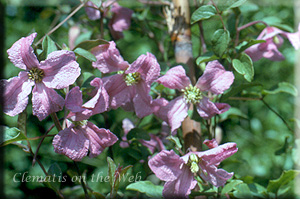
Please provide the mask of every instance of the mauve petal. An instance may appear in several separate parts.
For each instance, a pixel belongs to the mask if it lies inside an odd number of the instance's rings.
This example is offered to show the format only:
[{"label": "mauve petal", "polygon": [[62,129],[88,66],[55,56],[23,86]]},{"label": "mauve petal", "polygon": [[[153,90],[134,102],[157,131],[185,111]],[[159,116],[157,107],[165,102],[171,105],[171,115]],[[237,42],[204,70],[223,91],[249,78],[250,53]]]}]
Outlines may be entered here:
[{"label": "mauve petal", "polygon": [[7,80],[0,80],[1,89],[1,93],[3,93],[4,100],[3,103],[3,112],[10,116],[14,116],[22,112],[26,107],[28,103],[28,96],[31,92],[34,82],[29,79],[28,80],[28,76],[27,72],[21,71],[17,77],[14,77]]},{"label": "mauve petal", "polygon": [[87,155],[89,146],[89,141],[85,136],[83,132],[81,127],[74,127],[74,125],[71,125],[70,127],[63,130],[58,133],[54,138],[52,143],[55,152],[61,154],[65,155],[71,159],[75,161],[80,161],[83,157]]},{"label": "mauve petal", "polygon": [[69,30],[68,34],[69,40],[69,47],[72,51],[73,50],[75,46],[75,42],[78,37],[79,37],[80,33],[80,27],[76,25],[74,26],[72,26]]},{"label": "mauve petal", "polygon": [[[154,114],[161,119],[166,122],[168,122],[168,109],[167,105],[169,104],[169,101],[163,98],[161,98],[153,100],[152,106],[153,108]],[[168,126],[169,130],[171,129]]]},{"label": "mauve petal", "polygon": [[85,110],[82,106],[83,101],[82,98],[82,92],[81,92],[79,87],[77,86],[73,88],[67,94],[65,102],[65,105],[67,109],[73,112],[80,112]]},{"label": "mauve petal", "polygon": [[163,150],[149,160],[148,164],[150,168],[156,176],[160,179],[164,181],[172,181],[177,179],[180,174],[181,176],[182,171],[180,168],[183,163],[184,163],[182,159],[172,150],[171,151]]},{"label": "mauve petal", "polygon": [[158,78],[157,82],[163,84],[165,87],[173,89],[177,89],[180,90],[185,88],[191,84],[191,82],[189,78],[186,74],[186,72],[184,68],[180,65],[179,65],[168,70],[166,74],[159,78]]},{"label": "mauve petal", "polygon": [[214,165],[218,164],[227,158],[231,156],[238,151],[238,148],[236,147],[236,143],[225,143],[227,144],[218,145],[220,146],[207,150],[208,151],[198,152],[196,153],[202,160],[206,162],[207,165]]},{"label": "mauve petal", "polygon": [[270,39],[266,41],[267,42],[262,44],[265,45],[266,45],[264,49],[265,50],[261,50],[262,56],[265,58],[269,59],[273,61],[281,61],[285,59],[283,55],[278,51],[278,47],[277,46],[273,41],[273,39]]},{"label": "mauve petal", "polygon": [[125,118],[125,120],[124,118],[122,122],[122,126],[125,136],[126,136],[131,129],[135,128],[135,126],[132,121],[127,118]]},{"label": "mauve petal", "polygon": [[228,71],[226,71],[222,65],[217,61],[212,61],[207,64],[207,65],[203,74],[198,80],[196,84],[197,87],[202,91],[210,91],[215,94],[221,94],[230,87],[234,80],[234,76],[232,72]]},{"label": "mauve petal", "polygon": [[74,52],[63,50],[59,50],[61,51],[55,51],[49,54],[46,60],[41,62],[39,68],[43,70],[44,74],[43,83],[49,88],[61,89],[66,87],[74,83],[79,76],[81,70],[78,63],[76,62],[76,58]]},{"label": "mauve petal", "polygon": [[34,53],[33,49],[31,46],[32,43],[37,34],[38,33],[32,33],[32,34],[26,37],[23,37],[13,44],[11,48],[7,50],[7,52],[9,56],[8,57],[10,60],[15,66],[25,70],[26,69],[30,69],[33,67],[37,67],[39,66],[39,62],[35,54]]},{"label": "mauve petal", "polygon": [[166,149],[165,148],[162,142],[159,137],[153,134],[150,134],[151,139],[149,141],[145,140],[139,140],[139,141],[142,145],[146,147],[150,150],[152,154],[156,151],[154,150],[157,149],[159,151]]},{"label": "mauve petal", "polygon": [[93,158],[94,157],[98,156],[105,148],[113,145],[118,139],[110,130],[102,128],[99,129],[97,126],[90,122],[89,121],[85,127],[86,128],[85,135],[88,137],[89,141],[89,147],[90,153],[89,157]]},{"label": "mauve petal", "polygon": [[90,20],[96,20],[101,18],[101,14],[96,5],[90,1],[88,1],[85,6],[85,10],[87,15]]},{"label": "mauve petal", "polygon": [[207,145],[210,149],[217,147],[218,147],[218,144],[216,140],[214,139],[210,140],[206,139],[207,140],[204,140],[203,144]]},{"label": "mauve petal", "polygon": [[171,129],[172,132],[180,127],[183,120],[187,117],[189,105],[185,103],[185,101],[183,97],[182,96],[176,98],[170,102],[169,103],[166,107],[166,108],[168,111],[168,124],[170,125]]},{"label": "mauve petal", "polygon": [[83,109],[83,111],[77,112],[71,112],[67,115],[67,119],[68,118],[74,121],[80,121],[89,119],[93,114],[93,111],[89,109]]},{"label": "mauve petal", "polygon": [[51,113],[57,112],[63,109],[64,103],[64,98],[57,94],[57,93],[54,89],[50,88],[48,88],[42,83],[37,83],[33,89],[32,94],[32,103],[33,115],[36,115],[41,122],[44,119]]},{"label": "mauve petal", "polygon": [[109,97],[103,85],[103,83],[101,79],[100,78],[96,78],[92,80],[90,84],[95,87],[97,91],[94,97],[83,105],[83,107],[93,109],[93,114],[96,114],[104,112],[108,109],[109,105]]},{"label": "mauve petal", "polygon": [[201,171],[201,172],[200,176],[206,181],[207,181],[216,187],[224,186],[224,185],[228,179],[230,179],[233,175],[233,173],[229,173],[226,171],[222,169],[217,169],[217,167],[213,165],[206,165],[205,162],[200,162],[199,164]]},{"label": "mauve petal", "polygon": [[300,47],[300,22],[298,26],[298,31],[294,33],[286,33],[285,35],[296,50],[298,50]]},{"label": "mauve petal", "polygon": [[120,54],[118,48],[117,50],[116,45],[114,41],[110,41],[109,44],[105,44],[97,46],[98,47],[93,48],[91,52],[95,55],[97,60],[96,62],[92,62],[92,66],[95,68],[99,69],[102,73],[106,73],[115,72],[121,70],[126,70],[129,66],[128,62],[124,61],[124,60]]},{"label": "mauve petal", "polygon": [[228,110],[231,107],[227,104],[223,103],[214,103],[210,101],[207,97],[203,97],[203,98],[200,102],[196,104],[197,111],[202,118],[207,119],[208,119],[216,115],[216,114],[220,114]]},{"label": "mauve petal", "polygon": [[131,9],[122,7],[116,3],[114,4],[113,5],[111,9],[112,14],[113,12],[113,16],[111,20],[110,21],[112,27],[114,31],[118,31],[120,32],[129,29],[131,22],[131,17],[133,13],[133,12]]},{"label": "mauve petal", "polygon": [[134,107],[136,114],[139,118],[142,118],[153,113],[152,102],[152,98],[149,94],[150,90],[150,86],[148,86],[144,81],[140,82],[135,86],[136,90],[136,94],[134,98],[133,99]]},{"label": "mauve petal", "polygon": [[137,58],[126,71],[125,73],[127,74],[136,72],[140,73],[143,80],[149,85],[158,78],[158,77],[160,73],[160,66],[156,58],[153,54],[147,52],[147,54],[146,55],[142,55]]},{"label": "mauve petal", "polygon": [[263,57],[262,53],[259,49],[259,45],[261,44],[256,44],[248,48],[244,51],[252,60],[254,62],[259,60]]},{"label": "mauve petal", "polygon": [[188,196],[191,192],[192,189],[197,185],[197,181],[194,179],[194,175],[193,174],[190,170],[188,166],[184,165],[183,166],[182,171],[181,173],[176,180],[166,182],[164,186],[163,193],[164,198],[168,198],[173,199],[178,198],[189,198]]}]

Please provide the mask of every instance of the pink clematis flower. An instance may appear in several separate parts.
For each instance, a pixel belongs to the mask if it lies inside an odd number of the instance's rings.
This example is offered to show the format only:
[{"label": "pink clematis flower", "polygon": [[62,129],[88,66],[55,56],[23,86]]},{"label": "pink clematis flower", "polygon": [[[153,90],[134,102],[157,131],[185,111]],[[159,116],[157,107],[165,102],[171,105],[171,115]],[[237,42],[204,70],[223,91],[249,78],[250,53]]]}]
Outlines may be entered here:
[{"label": "pink clematis flower", "polygon": [[233,83],[234,77],[233,73],[225,70],[223,66],[217,61],[213,61],[208,63],[204,72],[202,76],[198,80],[195,86],[192,86],[190,79],[186,75],[184,68],[181,66],[177,66],[170,69],[164,76],[161,77],[156,81],[162,84],[166,87],[173,89],[177,89],[183,92],[184,95],[176,98],[169,102],[166,106],[162,106],[159,110],[159,116],[169,124],[172,132],[177,129],[181,126],[181,122],[186,118],[188,114],[188,110],[191,104],[196,104],[197,111],[202,118],[207,119],[212,117],[217,114],[220,114],[228,110],[231,107],[227,104],[223,103],[214,103],[209,100],[210,99],[203,94],[207,91],[216,94],[221,94],[230,87],[231,84]]},{"label": "pink clematis flower", "polygon": [[[131,19],[133,12],[131,9],[122,7],[117,3],[116,2],[115,4],[113,0],[108,0],[102,4],[103,14],[102,18],[103,17],[104,17],[108,14],[109,8],[110,7],[111,7],[110,11],[112,12],[112,19],[110,20],[108,25],[113,38],[116,40],[123,38],[123,34],[122,32],[129,29],[131,23]],[[96,20],[101,18],[101,14],[99,10],[95,4],[90,1],[87,1],[85,9],[88,16],[90,20]]]},{"label": "pink clematis flower", "polygon": [[163,193],[164,198],[187,198],[191,191],[196,186],[197,182],[194,177],[195,174],[198,174],[204,180],[212,184],[213,186],[218,187],[223,186],[229,178],[230,179],[233,175],[233,173],[229,173],[222,169],[218,169],[216,165],[217,165],[225,159],[237,152],[236,143],[226,143],[215,148],[200,152],[191,152],[187,154],[182,157],[178,156],[173,150],[170,151],[164,150],[159,153],[151,159],[148,163],[150,168],[158,178],[166,182],[164,186]]},{"label": "pink clematis flower", "polygon": [[82,94],[78,87],[74,87],[68,94],[66,98],[66,107],[72,111],[68,116],[71,120],[67,120],[67,128],[61,131],[54,137],[53,141],[54,151],[57,153],[65,155],[71,159],[75,161],[79,161],[90,152],[89,157],[95,157],[101,153],[105,148],[110,146],[114,144],[118,139],[114,134],[107,129],[99,128],[95,125],[87,120],[90,116],[96,113],[100,112],[104,112],[107,108],[107,103],[108,99],[106,99],[107,95],[102,87],[102,82],[100,78],[96,78],[90,83],[97,88],[97,92],[95,96],[90,100],[83,105],[82,104]]},{"label": "pink clematis flower", "polygon": [[[163,144],[161,139],[157,136],[153,134],[150,134],[151,139],[149,140],[139,140],[140,143],[144,146],[148,148],[152,154],[154,153],[156,149],[159,151],[164,150],[165,148]],[[124,136],[122,137],[122,141],[120,142],[120,146],[121,148],[125,148],[129,147],[129,144],[126,137],[128,133],[131,129],[135,128],[135,125],[127,118],[126,118],[122,121],[122,125],[124,132]]]},{"label": "pink clematis flower", "polygon": [[119,52],[116,48],[115,44],[112,40],[109,44],[100,45],[92,49],[92,53],[96,56],[97,60],[96,62],[93,62],[93,67],[98,68],[101,72],[106,73],[118,71],[118,74],[103,78],[104,86],[108,93],[110,97],[110,107],[114,109],[122,106],[125,110],[130,111],[135,111],[138,117],[144,117],[152,113],[154,108],[153,109],[152,99],[149,94],[150,90],[150,86],[158,77],[160,73],[160,67],[154,55],[150,53],[143,55],[139,56],[137,60],[130,65],[120,56]]},{"label": "pink clematis flower", "polygon": [[[10,116],[14,116],[22,112],[26,107],[28,103],[28,95],[32,92],[32,103],[33,115],[36,115],[40,121],[46,118],[51,113],[62,110],[64,103],[64,99],[59,95],[58,95],[54,89],[61,89],[73,84],[80,74],[80,69],[79,65],[76,61],[74,52],[63,50],[50,53],[45,61],[39,62],[31,46],[32,43],[37,34],[34,33],[29,36],[21,39],[14,43],[12,47],[7,52],[10,60],[15,66],[25,70],[19,73],[18,77],[14,77],[7,80],[1,80],[5,89],[4,94],[4,112]],[[32,91],[32,86],[34,87]]]},{"label": "pink clematis flower", "polygon": [[280,36],[286,37],[290,42],[296,50],[300,48],[300,23],[298,27],[298,32],[292,33],[286,32],[274,27],[266,27],[260,34],[257,38],[257,40],[264,40],[267,42],[256,44],[254,45],[245,50],[245,53],[249,55],[253,61],[257,61],[264,57],[264,58],[269,59],[273,61],[280,61],[285,59],[284,57],[278,49],[283,43],[283,38]]}]

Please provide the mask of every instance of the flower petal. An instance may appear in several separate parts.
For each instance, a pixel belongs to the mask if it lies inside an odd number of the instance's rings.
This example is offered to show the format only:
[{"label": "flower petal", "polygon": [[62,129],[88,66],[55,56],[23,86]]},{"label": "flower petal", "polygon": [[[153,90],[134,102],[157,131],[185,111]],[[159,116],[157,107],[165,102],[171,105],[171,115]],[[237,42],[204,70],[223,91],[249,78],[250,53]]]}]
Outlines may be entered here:
[{"label": "flower petal", "polygon": [[91,2],[93,1],[88,1],[85,6],[85,10],[87,15],[90,20],[96,20],[101,18],[101,14],[97,7],[94,3]]},{"label": "flower petal", "polygon": [[77,86],[73,88],[67,94],[65,102],[65,105],[67,109],[73,112],[80,112],[85,110],[82,106],[83,101],[82,98],[82,92],[81,92],[79,87]]},{"label": "flower petal", "polygon": [[46,60],[41,62],[39,68],[43,70],[44,72],[44,77],[42,81],[48,88],[52,88],[59,89],[64,88],[74,83],[79,76],[81,70],[78,63],[76,61],[75,55],[73,52],[64,50],[59,50],[61,51],[55,51],[49,54]]},{"label": "flower petal", "polygon": [[89,147],[90,153],[89,157],[93,158],[94,157],[98,156],[105,148],[113,145],[118,139],[110,130],[102,128],[99,129],[97,126],[90,122],[88,122],[86,126],[85,125],[86,129],[85,133],[89,140]]},{"label": "flower petal", "polygon": [[149,141],[145,140],[139,140],[139,141],[142,145],[146,147],[150,150],[152,154],[156,151],[154,150],[157,149],[159,151],[166,149],[165,148],[162,142],[159,137],[153,134],[150,134],[151,139]]},{"label": "flower petal", "polygon": [[271,59],[269,60],[276,61],[281,61],[285,59],[283,55],[279,52],[278,47],[273,41],[272,37],[271,39],[266,40],[266,43],[262,43],[260,46],[260,52],[264,58]]},{"label": "flower petal", "polygon": [[125,73],[127,74],[136,72],[140,73],[143,80],[149,85],[158,78],[158,77],[160,73],[160,67],[158,62],[157,61],[156,57],[152,54],[147,52],[147,54],[146,55],[142,55],[137,58],[126,71]]},{"label": "flower petal", "polygon": [[0,80],[1,89],[1,93],[3,93],[4,101],[4,105],[3,109],[4,113],[5,113],[10,116],[14,116],[22,112],[26,107],[28,103],[28,96],[31,92],[34,82],[29,79],[28,80],[28,76],[27,72],[21,71],[17,77],[14,77],[7,80]]},{"label": "flower petal", "polygon": [[81,127],[74,127],[74,125],[71,125],[70,127],[63,130],[58,133],[54,138],[52,143],[55,152],[61,154],[65,155],[71,159],[75,161],[80,161],[83,157],[87,155],[88,151],[89,143],[89,141],[85,136]]},{"label": "flower petal", "polygon": [[284,35],[288,38],[290,42],[297,51],[300,47],[300,22],[298,26],[298,31],[294,33],[287,33]]},{"label": "flower petal", "polygon": [[124,60],[120,54],[118,48],[117,50],[116,45],[114,41],[110,41],[109,44],[105,44],[97,46],[98,47],[93,48],[91,52],[96,56],[97,61],[92,63],[92,67],[99,69],[102,73],[106,73],[115,72],[121,70],[126,70],[129,66],[128,62],[124,61]]},{"label": "flower petal", "polygon": [[197,181],[195,179],[194,181],[194,176],[192,172],[190,170],[188,166],[184,165],[183,166],[182,171],[181,173],[176,180],[166,182],[164,186],[163,193],[164,198],[173,198],[171,199],[178,198],[189,198],[188,196],[191,192],[192,189],[197,185]]},{"label": "flower petal", "polygon": [[64,99],[59,95],[57,93],[54,89],[50,88],[48,88],[42,83],[37,83],[33,89],[32,94],[33,94],[32,99],[32,103],[33,115],[36,115],[40,121],[41,121],[47,117],[50,113],[57,112],[63,109],[64,103]]},{"label": "flower petal", "polygon": [[158,79],[157,82],[163,84],[165,87],[173,89],[177,89],[180,90],[185,88],[191,84],[191,82],[189,78],[186,74],[186,72],[184,68],[180,65],[179,65],[168,70],[167,73]]},{"label": "flower petal", "polygon": [[182,96],[176,98],[170,102],[169,103],[166,107],[167,111],[168,109],[167,115],[168,113],[168,124],[169,124],[171,128],[171,132],[172,132],[180,127],[183,120],[187,117],[189,105],[185,103],[184,99]]},{"label": "flower petal", "polygon": [[140,118],[144,117],[153,113],[152,102],[152,98],[149,94],[150,90],[150,86],[149,86],[144,82],[142,81],[135,86],[136,90],[136,94],[134,98],[133,97],[134,107],[135,111],[137,116]]},{"label": "flower petal", "polygon": [[[168,110],[167,106],[169,103],[169,101],[163,98],[161,98],[153,100],[152,107],[153,105],[154,114],[161,119],[166,122],[168,122]],[[170,131],[169,125],[168,127],[169,128],[168,130]]]},{"label": "flower petal", "polygon": [[218,145],[217,141],[214,139],[210,140],[206,139],[207,140],[204,140],[203,144],[207,145],[210,149],[217,147]]},{"label": "flower petal", "polygon": [[13,44],[11,48],[7,50],[9,57],[8,57],[10,60],[15,66],[25,70],[26,69],[30,69],[33,67],[37,67],[39,66],[39,62],[35,54],[34,53],[33,49],[31,46],[32,43],[37,34],[38,33],[32,33],[32,34],[26,37],[23,37]]},{"label": "flower petal", "polygon": [[125,137],[131,129],[135,128],[135,126],[132,121],[127,118],[123,119],[122,123],[122,127],[124,131]]},{"label": "flower petal", "polygon": [[177,179],[178,177],[182,172],[180,168],[183,163],[184,163],[182,159],[172,150],[170,151],[164,150],[159,153],[149,160],[148,164],[150,168],[158,178],[164,181],[172,181]]},{"label": "flower petal", "polygon": [[228,110],[231,107],[227,104],[223,103],[214,103],[210,101],[207,97],[203,97],[203,98],[197,105],[196,103],[197,111],[202,118],[207,119],[208,119],[216,115],[216,114],[220,114]]},{"label": "flower petal", "polygon": [[202,91],[210,91],[215,94],[221,94],[230,87],[233,82],[234,78],[234,77],[233,73],[229,71],[226,71],[222,65],[217,61],[213,61],[208,63],[203,74],[198,80],[196,84],[197,87]]},{"label": "flower petal", "polygon": [[261,44],[256,44],[246,49],[245,52],[252,60],[254,62],[260,60],[262,57],[263,59],[263,56],[260,50],[259,49],[259,45]]}]

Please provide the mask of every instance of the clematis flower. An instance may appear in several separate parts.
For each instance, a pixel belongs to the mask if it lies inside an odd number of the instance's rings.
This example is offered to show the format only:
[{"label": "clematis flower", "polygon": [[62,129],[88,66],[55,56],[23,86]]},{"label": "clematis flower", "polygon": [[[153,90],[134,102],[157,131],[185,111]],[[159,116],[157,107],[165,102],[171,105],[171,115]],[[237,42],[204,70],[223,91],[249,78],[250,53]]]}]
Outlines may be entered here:
[{"label": "clematis flower", "polygon": [[[152,154],[156,151],[154,150],[157,149],[159,151],[163,150],[165,148],[160,138],[157,136],[153,134],[150,134],[151,139],[149,140],[139,140],[140,143],[144,146],[148,148]],[[124,131],[124,137],[123,135],[122,140],[120,143],[120,147],[125,148],[129,147],[129,144],[126,137],[128,133],[131,129],[135,128],[135,125],[127,118],[125,118],[122,122],[122,127]]]},{"label": "clematis flower", "polygon": [[208,97],[205,96],[204,92],[210,92],[214,94],[221,94],[230,87],[231,84],[233,83],[234,77],[233,73],[225,70],[223,66],[217,61],[213,61],[208,63],[204,72],[202,76],[198,80],[195,86],[192,86],[190,79],[186,75],[184,68],[180,65],[172,68],[168,70],[166,74],[158,79],[157,82],[162,84],[166,87],[173,89],[177,89],[183,92],[183,95],[176,98],[169,102],[166,106],[162,106],[159,110],[161,118],[167,122],[170,126],[172,132],[177,129],[181,126],[181,122],[186,118],[188,114],[188,110],[191,104],[196,104],[197,111],[202,118],[207,119],[212,117],[217,114],[220,114],[228,110],[231,107],[227,104],[223,103],[214,103],[210,101]]},{"label": "clematis flower", "polygon": [[[108,25],[113,38],[116,40],[123,38],[123,31],[129,29],[131,23],[131,19],[133,12],[130,8],[125,8],[121,6],[113,0],[108,0],[102,4],[103,15],[102,17],[104,17],[108,14],[109,8],[110,6],[111,8],[110,10],[112,14],[112,17]],[[96,5],[92,2],[88,1],[85,8],[86,12],[90,20],[96,20],[101,18],[101,13],[100,12]]]},{"label": "clematis flower", "polygon": [[191,191],[196,186],[197,182],[194,177],[194,175],[199,175],[204,180],[212,184],[213,186],[218,187],[223,186],[229,178],[230,179],[233,175],[233,173],[229,173],[222,169],[218,169],[216,165],[217,165],[225,159],[237,152],[236,143],[226,143],[215,148],[200,152],[191,152],[181,157],[176,154],[173,150],[170,151],[164,150],[159,153],[151,159],[150,159],[148,163],[150,168],[154,173],[160,180],[166,181],[163,190],[163,196],[166,198],[187,198]]},{"label": "clematis flower", "polygon": [[114,109],[122,106],[126,111],[135,111],[138,117],[144,117],[154,112],[153,111],[152,99],[149,94],[150,90],[150,85],[156,80],[160,73],[160,67],[154,55],[150,53],[140,56],[130,65],[120,56],[119,52],[116,48],[115,43],[112,41],[107,44],[100,45],[91,50],[98,60],[93,63],[93,67],[98,68],[101,72],[105,73],[118,71],[118,74],[103,78],[104,86],[110,97],[110,107]]},{"label": "clematis flower", "polygon": [[50,53],[45,61],[39,62],[31,46],[32,43],[37,34],[34,33],[27,37],[24,37],[14,43],[12,47],[7,52],[10,60],[15,66],[25,70],[20,72],[18,76],[6,80],[2,80],[2,83],[5,89],[4,94],[4,111],[7,115],[14,116],[22,112],[26,107],[28,103],[28,95],[32,92],[32,103],[33,115],[36,115],[40,121],[46,118],[51,113],[62,110],[64,103],[64,99],[59,95],[58,95],[54,89],[61,89],[73,84],[80,74],[80,69],[79,65],[76,61],[74,52],[62,50]]},{"label": "clematis flower", "polygon": [[[90,84],[96,87],[98,91],[94,97],[83,105],[82,104],[82,94],[78,87],[74,87],[68,94],[66,98],[66,106],[69,110],[73,111],[67,117],[71,120],[66,120],[67,128],[59,132],[54,138],[52,143],[55,151],[57,153],[65,155],[71,159],[75,161],[79,161],[90,152],[88,157],[95,157],[101,153],[105,148],[110,146],[114,144],[118,139],[110,130],[102,128],[98,128],[96,125],[86,120],[96,112],[104,112],[107,108],[107,102],[105,105],[106,95],[103,88],[101,88],[101,79],[95,78]],[[89,108],[93,107],[93,109]]]},{"label": "clematis flower", "polygon": [[266,27],[260,34],[257,38],[257,40],[264,40],[267,42],[256,44],[254,45],[245,50],[245,53],[249,55],[253,61],[257,61],[264,57],[264,58],[269,59],[273,61],[280,61],[285,59],[284,57],[278,49],[283,43],[283,39],[282,36],[287,38],[296,50],[300,48],[300,23],[298,27],[298,32],[292,33],[286,32],[274,27]]}]

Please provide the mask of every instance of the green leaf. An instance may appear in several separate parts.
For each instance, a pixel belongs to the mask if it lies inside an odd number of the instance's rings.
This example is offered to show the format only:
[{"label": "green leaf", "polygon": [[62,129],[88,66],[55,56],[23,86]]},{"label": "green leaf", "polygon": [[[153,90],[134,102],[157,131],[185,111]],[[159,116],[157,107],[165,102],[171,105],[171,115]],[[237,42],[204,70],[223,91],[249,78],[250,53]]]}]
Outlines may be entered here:
[{"label": "green leaf", "polygon": [[205,55],[205,54],[201,56],[196,59],[196,64],[199,65],[202,63],[211,61],[219,59],[219,57],[213,54],[214,55],[207,55],[209,54]]},{"label": "green leaf", "polygon": [[90,0],[98,7],[96,8],[100,8],[100,7],[102,3],[102,1],[100,0]]},{"label": "green leaf", "polygon": [[3,141],[0,145],[0,147],[10,144],[14,142],[25,140],[29,139],[19,130],[20,129],[14,127],[12,128],[4,127],[4,136]]},{"label": "green leaf", "polygon": [[49,167],[48,172],[49,176],[45,177],[44,182],[42,183],[48,187],[54,190],[54,191],[58,191],[60,188],[62,176],[62,172],[58,164],[56,162]]},{"label": "green leaf", "polygon": [[152,182],[148,181],[140,181],[131,184],[126,187],[126,190],[130,190],[137,191],[141,193],[145,193],[148,197],[157,198],[162,198],[162,194],[163,186],[154,185]]},{"label": "green leaf", "polygon": [[95,62],[97,60],[95,56],[90,52],[84,49],[80,48],[76,48],[74,51],[75,54],[79,56],[81,56],[85,58],[90,61]]},{"label": "green leaf", "polygon": [[232,180],[232,181],[226,184],[222,190],[221,193],[223,195],[226,193],[228,193],[232,191],[236,186],[243,183],[243,181],[241,180]]},{"label": "green leaf", "polygon": [[285,139],[283,146],[279,149],[275,151],[275,155],[280,155],[284,153],[286,153],[286,152],[289,147],[289,141],[288,143],[289,136],[286,136]]},{"label": "green leaf", "polygon": [[137,139],[150,140],[151,138],[147,131],[143,130],[145,129],[138,128],[134,128],[132,129],[128,132],[127,136],[126,136],[128,140],[135,139],[133,138]]},{"label": "green leaf", "polygon": [[294,96],[297,96],[298,95],[298,91],[296,87],[293,85],[287,82],[281,82],[278,84],[278,88],[275,88],[277,89],[270,91],[272,90],[263,90],[262,93],[264,95],[272,94],[276,94],[281,93],[281,92],[290,94]]},{"label": "green leaf", "polygon": [[169,136],[165,139],[169,140],[175,144],[177,148],[181,149],[182,147],[182,146],[178,137],[170,136]]},{"label": "green leaf", "polygon": [[275,180],[270,180],[268,186],[267,185],[267,190],[268,192],[272,192],[276,194],[280,187],[288,183],[293,180],[296,176],[300,174],[300,171],[294,170],[290,170],[288,171],[283,171],[283,172],[279,178]]},{"label": "green leaf", "polygon": [[248,0],[225,0],[227,1],[221,0],[216,0],[215,2],[217,6],[220,11],[224,11],[228,9],[235,8],[240,6]]},{"label": "green leaf", "polygon": [[214,16],[217,12],[214,6],[210,5],[205,5],[200,7],[194,12],[193,13],[191,17],[191,24],[193,24],[201,20],[210,18],[210,17]]},{"label": "green leaf", "polygon": [[264,43],[266,41],[264,40],[251,40],[249,41],[244,41],[237,46],[236,45],[236,49],[240,52],[242,52],[248,48],[256,44],[260,43]]},{"label": "green leaf", "polygon": [[244,183],[240,184],[239,184],[233,188],[236,190],[233,193],[233,194],[236,198],[240,198],[245,199],[245,198],[249,199],[253,198],[252,194],[247,184]]},{"label": "green leaf", "polygon": [[56,43],[47,35],[46,35],[43,40],[42,44],[42,48],[43,50],[39,56],[40,61],[41,60],[45,60],[49,54],[55,51],[57,51]]},{"label": "green leaf", "polygon": [[227,49],[230,41],[230,35],[229,31],[222,29],[218,29],[214,34],[212,38],[212,41],[213,51],[217,56],[222,57],[222,56]]},{"label": "green leaf", "polygon": [[239,74],[243,75],[245,79],[249,82],[251,82],[253,80],[254,74],[254,70],[252,61],[250,57],[244,53],[243,52],[239,58],[240,59],[233,59],[232,64],[234,68]]},{"label": "green leaf", "polygon": [[80,43],[74,47],[74,50],[78,48],[83,48],[81,49],[89,50],[99,45],[106,44],[108,44],[108,42],[104,40],[100,39],[96,39],[98,40],[87,40]]},{"label": "green leaf", "polygon": [[109,180],[112,190],[114,186],[114,176],[116,169],[116,165],[113,160],[109,157],[107,157],[108,166],[109,170],[108,169]]},{"label": "green leaf", "polygon": [[115,177],[114,188],[114,189],[116,193],[119,187],[119,185],[123,177],[126,177],[126,175],[125,175],[130,168],[134,166],[130,165],[124,168],[120,168],[120,171],[116,171],[120,173]]},{"label": "green leaf", "polygon": [[220,120],[223,121],[227,119],[231,116],[235,116],[240,117],[246,119],[248,119],[248,116],[246,114],[242,113],[243,112],[239,109],[234,107],[231,107],[229,110],[221,114],[220,115]]},{"label": "green leaf", "polygon": [[230,5],[227,9],[235,8],[240,6],[246,2],[248,0],[239,0],[235,1],[232,5]]},{"label": "green leaf", "polygon": [[245,89],[258,86],[262,86],[261,84],[257,83],[248,83],[244,84],[241,84],[237,86],[233,86],[229,92],[223,95],[222,94],[221,101],[229,100],[227,99],[230,97],[235,96],[240,93],[241,93],[246,90]]}]

